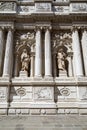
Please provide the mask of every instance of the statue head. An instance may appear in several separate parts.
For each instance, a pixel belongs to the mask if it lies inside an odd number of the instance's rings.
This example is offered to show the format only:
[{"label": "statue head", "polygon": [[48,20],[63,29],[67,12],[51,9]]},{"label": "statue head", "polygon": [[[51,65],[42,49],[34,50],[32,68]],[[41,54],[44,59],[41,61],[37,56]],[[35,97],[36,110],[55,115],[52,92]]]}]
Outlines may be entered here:
[{"label": "statue head", "polygon": [[26,53],[27,53],[27,49],[23,49],[23,52]]}]

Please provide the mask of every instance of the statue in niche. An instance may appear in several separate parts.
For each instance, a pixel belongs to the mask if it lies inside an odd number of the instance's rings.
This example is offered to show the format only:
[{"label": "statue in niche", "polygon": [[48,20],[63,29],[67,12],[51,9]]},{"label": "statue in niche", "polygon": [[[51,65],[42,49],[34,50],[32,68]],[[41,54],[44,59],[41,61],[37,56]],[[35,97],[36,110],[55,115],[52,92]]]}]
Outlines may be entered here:
[{"label": "statue in niche", "polygon": [[27,71],[28,73],[29,66],[30,58],[27,52],[27,49],[23,49],[23,51],[21,55],[21,62],[22,64],[21,71]]},{"label": "statue in niche", "polygon": [[64,71],[65,71],[65,61],[66,55],[62,48],[60,49],[59,50],[57,54],[57,59],[58,69]]}]

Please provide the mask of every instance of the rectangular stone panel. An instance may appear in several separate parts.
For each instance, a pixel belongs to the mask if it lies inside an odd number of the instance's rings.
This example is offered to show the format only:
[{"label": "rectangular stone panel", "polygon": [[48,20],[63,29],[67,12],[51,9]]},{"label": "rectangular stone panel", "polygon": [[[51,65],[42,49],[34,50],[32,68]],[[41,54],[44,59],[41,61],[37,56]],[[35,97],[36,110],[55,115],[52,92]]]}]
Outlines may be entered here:
[{"label": "rectangular stone panel", "polygon": [[41,101],[49,101],[47,100],[52,101],[53,101],[54,97],[53,92],[54,94],[54,88],[52,87],[47,87],[41,86],[43,87],[36,87],[32,88],[34,89],[34,100]]}]

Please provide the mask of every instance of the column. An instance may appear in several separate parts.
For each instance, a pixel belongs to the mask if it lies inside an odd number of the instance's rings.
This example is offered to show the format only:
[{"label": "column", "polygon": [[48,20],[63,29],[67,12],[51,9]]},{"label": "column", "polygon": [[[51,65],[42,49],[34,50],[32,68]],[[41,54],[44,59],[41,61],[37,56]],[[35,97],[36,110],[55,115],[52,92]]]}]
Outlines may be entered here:
[{"label": "column", "polygon": [[12,51],[13,47],[13,30],[10,28],[8,31],[6,45],[5,55],[4,62],[3,75],[5,77],[10,77],[11,75],[13,63],[12,65],[13,58],[12,56],[13,54],[13,49]]},{"label": "column", "polygon": [[52,76],[52,61],[51,48],[51,40],[50,31],[50,27],[48,28],[46,28],[45,33],[45,76]]},{"label": "column", "polygon": [[72,42],[73,52],[73,56],[75,64],[74,68],[75,66],[75,75],[78,76],[83,76],[83,67],[82,62],[81,51],[79,37],[78,30],[76,28],[73,30],[72,37]]},{"label": "column", "polygon": [[53,57],[53,69],[54,77],[57,77],[57,71],[56,58],[56,54],[54,52]]},{"label": "column", "polygon": [[34,49],[32,45],[31,47],[31,55],[30,68],[30,77],[33,77],[34,75]]},{"label": "column", "polygon": [[82,49],[83,55],[84,64],[85,76],[87,76],[87,30],[85,29],[84,28],[82,35],[82,43],[81,41],[82,45]]},{"label": "column", "polygon": [[2,73],[3,58],[3,57],[4,53],[3,55],[4,49],[4,35],[3,28],[0,27],[0,77]]},{"label": "column", "polygon": [[37,28],[36,33],[36,47],[35,60],[35,76],[41,76],[42,74],[42,59],[41,46],[41,29],[39,28]]},{"label": "column", "polygon": [[73,72],[72,61],[72,54],[69,54],[68,59],[68,63],[69,61],[68,66],[68,73],[69,77],[72,77],[73,76]]},{"label": "column", "polygon": [[14,72],[14,76],[17,77],[18,75],[19,70],[18,65],[18,55],[16,55],[15,58],[15,63]]}]

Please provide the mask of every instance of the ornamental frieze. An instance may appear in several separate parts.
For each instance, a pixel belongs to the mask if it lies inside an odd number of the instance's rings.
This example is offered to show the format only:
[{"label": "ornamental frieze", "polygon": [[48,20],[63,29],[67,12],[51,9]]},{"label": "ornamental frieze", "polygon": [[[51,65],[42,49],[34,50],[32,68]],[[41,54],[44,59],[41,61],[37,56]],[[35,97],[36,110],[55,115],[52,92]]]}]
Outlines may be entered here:
[{"label": "ornamental frieze", "polygon": [[16,11],[16,3],[14,2],[0,2],[0,11]]}]

